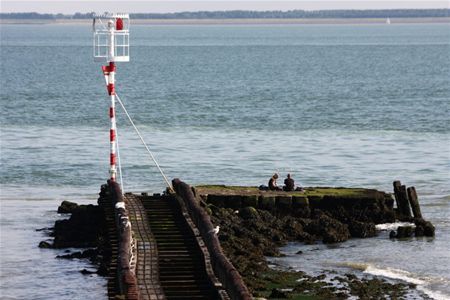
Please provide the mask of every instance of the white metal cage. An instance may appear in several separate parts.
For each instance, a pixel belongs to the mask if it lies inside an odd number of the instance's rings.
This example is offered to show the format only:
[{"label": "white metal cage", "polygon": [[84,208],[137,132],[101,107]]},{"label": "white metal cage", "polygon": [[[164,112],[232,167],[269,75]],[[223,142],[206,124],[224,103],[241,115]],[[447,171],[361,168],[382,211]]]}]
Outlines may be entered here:
[{"label": "white metal cage", "polygon": [[93,17],[93,53],[95,61],[106,62],[129,62],[129,28],[130,22],[128,14],[105,14],[105,15]]}]

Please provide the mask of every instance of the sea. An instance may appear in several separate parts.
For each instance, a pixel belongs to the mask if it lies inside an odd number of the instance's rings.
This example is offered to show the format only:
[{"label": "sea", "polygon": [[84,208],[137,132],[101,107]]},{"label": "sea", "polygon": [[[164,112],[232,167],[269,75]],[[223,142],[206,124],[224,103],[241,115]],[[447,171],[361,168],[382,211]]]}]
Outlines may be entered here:
[{"label": "sea", "polygon": [[[136,25],[132,23],[130,37],[130,62],[117,64],[117,92],[167,177],[181,179],[190,184],[264,185],[275,171],[283,178],[289,172],[300,186],[366,187],[391,192],[394,179],[416,188],[424,217],[436,226],[436,238],[388,239],[389,230],[397,225],[387,224],[379,226],[379,236],[367,239],[354,239],[335,245],[291,243],[281,250],[287,255],[274,261],[278,266],[297,269],[313,274],[327,271],[377,277],[392,281],[416,284],[417,288],[410,299],[450,299],[450,24],[278,25]],[[106,299],[106,279],[95,275],[81,275],[80,269],[94,269],[87,261],[55,259],[66,250],[40,249],[38,243],[49,238],[41,228],[52,227],[55,220],[68,217],[55,212],[62,200],[95,204],[101,186],[109,177],[109,102],[100,63],[93,61],[92,28],[87,24],[1,25],[0,108],[1,131],[0,204],[0,299]],[[164,181],[119,106],[117,107],[118,131],[124,191],[158,193],[165,189]]]}]

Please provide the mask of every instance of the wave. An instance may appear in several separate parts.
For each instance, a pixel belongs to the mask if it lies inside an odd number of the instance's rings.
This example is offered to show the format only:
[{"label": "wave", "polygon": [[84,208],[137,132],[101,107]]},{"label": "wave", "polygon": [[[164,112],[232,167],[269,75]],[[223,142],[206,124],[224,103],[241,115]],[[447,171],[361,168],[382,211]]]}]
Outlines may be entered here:
[{"label": "wave", "polygon": [[380,231],[395,230],[400,226],[415,226],[415,224],[414,223],[404,222],[396,222],[392,223],[388,223],[380,224],[375,225],[376,229]]},{"label": "wave", "polygon": [[450,295],[437,291],[430,289],[430,285],[435,282],[439,282],[446,281],[445,284],[446,285],[450,284],[448,280],[441,278],[440,279],[428,277],[424,278],[422,277],[418,277],[417,275],[407,271],[398,269],[390,268],[379,268],[369,264],[364,272],[372,275],[381,276],[393,279],[401,280],[410,283],[416,284],[417,289],[433,299],[438,300],[446,300],[450,299]]},{"label": "wave", "polygon": [[408,283],[415,284],[417,290],[425,294],[429,297],[436,300],[446,300],[450,299],[450,294],[446,294],[440,291],[433,290],[431,287],[432,284],[439,284],[447,287],[450,283],[448,279],[441,278],[425,277],[421,277],[416,274],[404,270],[392,268],[381,268],[371,264],[365,263],[346,262],[338,264],[339,266],[346,267],[362,271],[364,273],[369,274],[375,276],[379,276],[387,278],[396,280],[400,280]]},{"label": "wave", "polygon": [[418,285],[422,285],[426,284],[426,281],[416,277],[411,273],[407,271],[398,269],[390,268],[386,268],[384,269],[375,267],[375,266],[369,264],[365,270],[364,269],[364,273],[366,273],[377,276],[381,276],[393,279],[396,279],[404,281],[410,283]]},{"label": "wave", "polygon": [[440,292],[429,290],[431,289],[426,288],[423,286],[417,286],[417,290],[418,290],[424,293],[430,297],[431,298],[437,300],[448,300],[450,299],[450,295],[448,294],[444,294]]}]

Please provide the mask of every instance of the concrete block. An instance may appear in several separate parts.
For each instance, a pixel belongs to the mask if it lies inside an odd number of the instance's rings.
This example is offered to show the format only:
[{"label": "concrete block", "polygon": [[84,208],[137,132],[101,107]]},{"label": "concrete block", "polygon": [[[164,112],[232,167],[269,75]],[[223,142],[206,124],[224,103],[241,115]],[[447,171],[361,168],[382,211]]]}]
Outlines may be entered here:
[{"label": "concrete block", "polygon": [[311,208],[319,208],[321,204],[323,198],[320,196],[308,196],[308,198],[309,204]]},{"label": "concrete block", "polygon": [[269,210],[273,210],[275,207],[275,196],[271,196],[263,195],[260,198],[260,207],[263,209]]},{"label": "concrete block", "polygon": [[212,204],[215,206],[220,207],[224,207],[224,199],[222,195],[218,195],[210,194],[207,198],[207,203]]},{"label": "concrete block", "polygon": [[244,195],[246,196],[242,196],[242,207],[246,207],[249,206],[257,208],[258,206],[258,195]]},{"label": "concrete block", "polygon": [[294,208],[301,208],[308,207],[309,205],[309,201],[307,196],[305,195],[303,196],[293,196],[292,199],[292,204]]},{"label": "concrete block", "polygon": [[292,196],[288,195],[283,195],[281,196],[277,196],[276,199],[276,205],[278,208],[282,208],[284,209],[293,207],[292,206]]},{"label": "concrete block", "polygon": [[224,206],[225,208],[240,209],[242,205],[242,196],[238,195],[225,195],[223,196],[222,196],[224,200]]}]

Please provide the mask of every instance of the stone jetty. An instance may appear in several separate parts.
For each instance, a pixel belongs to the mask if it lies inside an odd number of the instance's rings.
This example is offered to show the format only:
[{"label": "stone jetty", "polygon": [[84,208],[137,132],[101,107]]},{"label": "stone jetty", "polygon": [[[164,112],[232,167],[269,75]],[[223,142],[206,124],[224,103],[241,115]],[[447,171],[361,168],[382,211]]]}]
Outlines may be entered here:
[{"label": "stone jetty", "polygon": [[[310,243],[335,243],[344,242],[352,237],[363,238],[374,237],[377,233],[375,224],[392,223],[399,220],[411,222],[412,226],[403,226],[389,235],[394,238],[434,236],[434,225],[423,219],[416,190],[413,186],[407,188],[398,181],[393,182],[395,197],[388,193],[372,189],[324,187],[309,187],[293,192],[261,190],[257,187],[206,185],[191,187],[179,179],[172,180],[175,193],[168,190],[161,194],[122,194],[117,183],[111,182],[102,186],[98,205],[78,205],[64,200],[57,212],[71,214],[70,218],[56,222],[53,232],[54,243],[42,242],[40,246],[48,248],[87,247],[91,249],[59,256],[63,258],[89,258],[99,269],[98,274],[108,276],[108,298],[116,299],[212,299],[248,299],[252,297],[281,298],[296,295],[311,295],[323,299],[345,299],[348,295],[373,296],[381,290],[390,298],[400,298],[409,287],[401,284],[391,284],[381,280],[368,280],[353,278],[351,274],[338,280],[348,285],[347,290],[339,290],[323,280],[325,276],[312,277],[300,272],[279,271],[269,268],[266,256],[280,256],[279,248],[291,241]],[[82,270],[83,275],[92,271]]]}]

